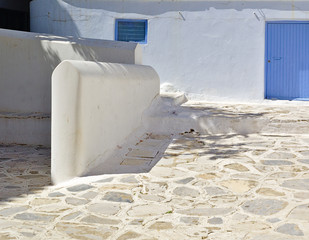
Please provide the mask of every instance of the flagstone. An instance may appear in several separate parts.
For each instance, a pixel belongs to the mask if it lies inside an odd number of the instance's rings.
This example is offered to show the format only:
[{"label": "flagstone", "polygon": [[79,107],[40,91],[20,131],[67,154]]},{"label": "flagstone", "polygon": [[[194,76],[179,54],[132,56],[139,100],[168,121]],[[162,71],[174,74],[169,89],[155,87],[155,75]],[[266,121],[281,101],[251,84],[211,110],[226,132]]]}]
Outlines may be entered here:
[{"label": "flagstone", "polygon": [[117,238],[117,240],[121,240],[134,239],[139,237],[140,236],[142,235],[133,231],[129,231],[125,233],[124,234]]},{"label": "flagstone", "polygon": [[14,207],[1,209],[0,212],[0,216],[9,216],[17,213],[20,212],[26,211],[29,207],[30,206],[20,206],[18,207]]},{"label": "flagstone", "polygon": [[261,160],[262,164],[267,165],[277,166],[286,165],[293,165],[294,163],[290,161],[284,160],[262,160],[262,162]]},{"label": "flagstone", "polygon": [[131,195],[126,193],[120,192],[107,192],[103,198],[102,199],[104,200],[116,202],[121,202],[132,203],[133,201],[133,199]]},{"label": "flagstone", "polygon": [[121,221],[119,220],[107,218],[103,218],[92,215],[90,215],[81,219],[81,222],[84,222],[90,224],[88,223],[92,224],[91,223],[101,224],[114,225],[118,225]]},{"label": "flagstone", "polygon": [[93,213],[97,214],[108,215],[114,215],[119,212],[120,208],[121,207],[117,204],[107,203],[96,203],[89,206],[88,205],[88,210]]},{"label": "flagstone", "polygon": [[276,213],[280,211],[285,208],[288,204],[287,202],[274,199],[256,199],[254,200],[247,201],[242,205],[242,209],[246,212],[258,215],[271,215]]},{"label": "flagstone", "polygon": [[210,219],[209,218],[207,222],[211,224],[222,224],[223,222],[222,218],[216,217]]},{"label": "flagstone", "polygon": [[285,193],[274,190],[270,188],[261,188],[256,191],[256,192],[261,195],[268,196],[284,196],[285,194]]},{"label": "flagstone", "polygon": [[309,221],[309,204],[303,204],[298,206],[293,209],[292,210],[288,215],[288,219],[293,219]]},{"label": "flagstone", "polygon": [[69,197],[65,199],[65,202],[68,204],[76,206],[80,205],[84,205],[88,203],[89,203],[89,201],[85,199],[81,199],[72,197]]},{"label": "flagstone", "polygon": [[199,223],[199,218],[197,217],[182,217],[180,218],[180,222],[181,222],[192,225],[198,225]]},{"label": "flagstone", "polygon": [[154,204],[148,204],[146,205],[141,205],[132,207],[127,213],[130,216],[136,217],[149,216],[153,216],[162,215],[172,210],[172,208],[166,205]]},{"label": "flagstone", "polygon": [[149,229],[150,229],[160,230],[158,231],[163,230],[174,228],[173,227],[172,223],[169,222],[159,221],[157,222],[156,222],[149,227]]},{"label": "flagstone", "polygon": [[266,156],[267,158],[276,159],[291,159],[296,157],[296,155],[292,153],[286,152],[274,152]]},{"label": "flagstone", "polygon": [[200,193],[196,190],[192,188],[186,187],[177,187],[173,190],[173,194],[180,196],[181,196],[198,197]]},{"label": "flagstone", "polygon": [[22,214],[17,214],[14,218],[19,220],[30,221],[38,221],[49,222],[54,220],[56,216],[54,215],[39,214],[31,213],[20,213]]},{"label": "flagstone", "polygon": [[308,190],[309,192],[309,179],[291,179],[293,180],[288,180],[284,181],[282,185],[280,186],[287,188],[295,189],[300,190]]},{"label": "flagstone", "polygon": [[[292,240],[307,239],[309,232],[308,204],[309,194],[309,169],[307,156],[308,142],[302,141],[309,138],[304,134],[289,134],[259,133],[242,135],[236,134],[200,134],[190,132],[183,135],[168,136],[162,140],[149,141],[151,134],[145,135],[143,139],[131,147],[140,153],[157,152],[164,155],[162,159],[154,159],[150,157],[130,157],[124,156],[132,150],[122,153],[115,160],[119,166],[119,174],[106,173],[100,176],[90,176],[75,179],[62,186],[50,186],[50,150],[27,146],[4,147],[0,143],[0,158],[9,158],[0,162],[0,239],[6,233],[8,237],[19,239],[138,239],[143,240],[158,239],[198,239],[221,240],[225,239],[264,240]],[[231,106],[227,108],[232,116],[237,118],[239,110]],[[260,113],[262,109],[247,106],[255,113]],[[177,139],[167,146],[169,137]],[[268,111],[273,112],[275,107],[270,106]],[[163,145],[168,148],[163,154]],[[208,105],[212,109],[218,107]],[[213,112],[221,112],[216,108]],[[157,154],[155,158],[162,156]]]},{"label": "flagstone", "polygon": [[233,211],[233,208],[190,208],[192,209],[178,210],[176,211],[177,213],[185,215],[189,215],[204,216],[214,216],[221,215],[223,216],[228,214]]},{"label": "flagstone", "polygon": [[278,227],[276,230],[278,232],[285,234],[297,236],[304,236],[304,234],[300,229],[298,225],[289,223],[285,223],[287,224],[284,224]]},{"label": "flagstone", "polygon": [[85,184],[79,184],[81,185],[77,185],[67,188],[68,191],[73,192],[79,192],[87,190],[91,188],[92,188],[92,186]]},{"label": "flagstone", "polygon": [[228,179],[230,180],[225,180],[220,182],[220,185],[227,188],[228,189],[233,192],[241,194],[247,192],[253,188],[254,188],[257,186],[258,182],[251,180],[233,179]]},{"label": "flagstone", "polygon": [[192,181],[193,180],[195,179],[192,177],[187,177],[189,178],[180,179],[182,180],[177,180],[176,183],[181,184],[186,184]]},{"label": "flagstone", "polygon": [[235,170],[241,172],[245,172],[249,171],[249,169],[241,164],[237,163],[234,163],[230,164],[224,165],[224,167],[230,169]]}]

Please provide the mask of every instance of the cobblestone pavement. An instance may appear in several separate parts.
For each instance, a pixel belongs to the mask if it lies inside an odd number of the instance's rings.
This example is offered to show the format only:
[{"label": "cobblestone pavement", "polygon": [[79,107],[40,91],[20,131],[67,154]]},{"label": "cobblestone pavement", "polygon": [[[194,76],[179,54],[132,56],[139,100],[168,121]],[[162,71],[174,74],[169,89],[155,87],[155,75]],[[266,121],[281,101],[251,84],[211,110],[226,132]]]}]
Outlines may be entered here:
[{"label": "cobblestone pavement", "polygon": [[0,239],[150,239],[168,239],[255,240],[280,240],[309,239],[309,134],[259,133],[245,135],[235,134],[217,134],[213,135],[201,134],[193,131],[174,135],[162,135],[148,134],[128,152],[121,162],[121,166],[129,166],[140,169],[139,173],[108,174],[81,178],[61,186],[50,186],[50,149],[41,147],[0,145]]}]

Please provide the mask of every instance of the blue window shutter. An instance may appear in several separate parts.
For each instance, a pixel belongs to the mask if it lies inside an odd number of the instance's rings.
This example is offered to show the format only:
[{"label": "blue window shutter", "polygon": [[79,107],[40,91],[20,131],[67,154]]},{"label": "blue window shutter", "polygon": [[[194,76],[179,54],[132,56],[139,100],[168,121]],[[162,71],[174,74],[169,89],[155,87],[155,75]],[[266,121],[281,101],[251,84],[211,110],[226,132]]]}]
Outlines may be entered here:
[{"label": "blue window shutter", "polygon": [[116,19],[115,30],[115,40],[120,41],[132,42],[145,43],[147,42],[147,20],[123,19]]}]

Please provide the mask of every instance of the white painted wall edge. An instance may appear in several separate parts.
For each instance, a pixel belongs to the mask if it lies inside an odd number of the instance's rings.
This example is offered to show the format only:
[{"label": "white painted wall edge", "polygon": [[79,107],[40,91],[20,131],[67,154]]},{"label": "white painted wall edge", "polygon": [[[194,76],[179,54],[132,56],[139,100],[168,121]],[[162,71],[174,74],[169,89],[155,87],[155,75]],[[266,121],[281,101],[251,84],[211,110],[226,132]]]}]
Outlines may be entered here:
[{"label": "white painted wall edge", "polygon": [[159,93],[160,82],[157,74],[154,69],[148,66],[110,63],[104,63],[81,61],[73,61],[69,60],[61,63],[54,71],[52,77],[52,148],[51,173],[53,183],[57,184],[77,176],[81,176],[87,170],[89,166],[99,162],[102,163],[112,155],[118,145],[122,145],[126,138],[141,125],[143,112],[149,107],[152,101]]},{"label": "white painted wall edge", "polygon": [[131,64],[141,64],[141,51],[140,46],[136,43],[117,42],[113,41],[80,39],[69,37],[61,37],[44,34],[30,33],[0,29],[0,49],[1,53],[0,66],[1,81],[0,82],[0,112],[18,112],[29,113],[33,112],[46,113],[50,113],[51,109],[51,75],[56,66],[64,60],[77,60]]}]

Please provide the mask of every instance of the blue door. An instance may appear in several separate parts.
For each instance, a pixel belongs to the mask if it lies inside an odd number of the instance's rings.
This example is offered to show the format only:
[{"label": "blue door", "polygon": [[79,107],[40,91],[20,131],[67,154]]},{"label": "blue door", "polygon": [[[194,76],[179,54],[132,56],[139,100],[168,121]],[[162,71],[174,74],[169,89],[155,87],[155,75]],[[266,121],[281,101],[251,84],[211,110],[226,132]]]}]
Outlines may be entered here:
[{"label": "blue door", "polygon": [[309,22],[287,22],[270,22],[266,23],[266,57],[265,61],[266,79],[266,99],[273,99],[298,100],[309,100]]}]

